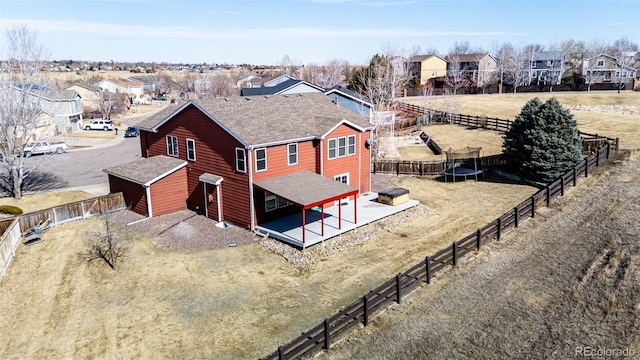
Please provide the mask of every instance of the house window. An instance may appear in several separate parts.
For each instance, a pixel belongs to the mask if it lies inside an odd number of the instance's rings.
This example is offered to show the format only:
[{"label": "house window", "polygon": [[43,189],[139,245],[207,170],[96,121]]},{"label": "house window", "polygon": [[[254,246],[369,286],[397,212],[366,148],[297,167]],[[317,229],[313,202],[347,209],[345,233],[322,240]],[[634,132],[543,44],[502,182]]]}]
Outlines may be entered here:
[{"label": "house window", "polygon": [[167,154],[170,156],[178,157],[179,153],[178,152],[178,140],[176,136],[167,135],[166,139],[167,143]]},{"label": "house window", "polygon": [[286,199],[279,197],[277,197],[277,204],[278,208],[282,208],[285,207],[289,205],[289,203]]},{"label": "house window", "polygon": [[256,171],[263,171],[267,169],[266,149],[265,148],[255,149],[255,158]]},{"label": "house window", "polygon": [[627,72],[625,71],[622,72],[622,76],[623,78],[627,77]]},{"label": "house window", "polygon": [[347,184],[349,183],[349,174],[347,173],[343,174],[342,174],[334,176],[334,180],[335,180],[342,183]]},{"label": "house window", "polygon": [[298,163],[298,148],[297,144],[289,144],[287,145],[288,153],[288,165],[294,165]]},{"label": "house window", "polygon": [[596,66],[599,67],[604,67],[605,63],[605,61],[603,60],[598,60]]},{"label": "house window", "polygon": [[432,76],[435,77],[437,76],[437,71],[432,71]]},{"label": "house window", "polygon": [[341,137],[339,138],[338,139],[338,157],[344,157],[346,154],[346,139],[345,137]]},{"label": "house window", "polygon": [[274,210],[277,208],[277,200],[275,195],[271,194],[266,194],[265,197],[265,210],[266,212]]},{"label": "house window", "polygon": [[236,171],[243,173],[247,172],[246,171],[245,160],[245,149],[240,148],[236,148]]},{"label": "house window", "polygon": [[536,62],[531,62],[531,68],[536,68]]},{"label": "house window", "polygon": [[191,139],[186,139],[186,146],[187,160],[192,161],[196,161],[195,144],[195,140]]},{"label": "house window", "polygon": [[347,144],[348,142],[347,153],[349,155],[354,155],[356,151],[356,147],[355,145],[356,139],[355,135],[351,135],[346,139],[348,139]]},{"label": "house window", "polygon": [[328,159],[332,159],[336,158],[336,139],[329,139],[328,142]]}]

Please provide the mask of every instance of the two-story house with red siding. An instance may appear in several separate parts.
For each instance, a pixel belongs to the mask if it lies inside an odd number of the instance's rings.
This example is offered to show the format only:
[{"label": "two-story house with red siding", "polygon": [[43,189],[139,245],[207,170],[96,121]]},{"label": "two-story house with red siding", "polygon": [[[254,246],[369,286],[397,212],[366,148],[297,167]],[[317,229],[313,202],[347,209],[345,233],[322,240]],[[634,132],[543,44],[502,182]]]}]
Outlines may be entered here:
[{"label": "two-story house with red siding", "polygon": [[[109,176],[111,191],[123,191],[127,203],[135,204],[134,210],[149,216],[188,207],[218,222],[226,222],[253,230],[260,224],[293,214],[302,213],[303,223],[306,210],[331,208],[338,201],[348,198],[355,203],[360,194],[369,192],[371,187],[370,164],[370,141],[372,126],[369,122],[333,101],[322,93],[250,97],[217,98],[204,101],[192,100],[180,106],[172,106],[138,124],[142,154],[145,159],[104,170]],[[174,188],[171,194],[153,192],[154,186],[161,189]],[[158,202],[157,197],[170,198],[170,201]],[[184,193],[184,199],[174,195]],[[171,182],[160,187],[161,182]]]}]

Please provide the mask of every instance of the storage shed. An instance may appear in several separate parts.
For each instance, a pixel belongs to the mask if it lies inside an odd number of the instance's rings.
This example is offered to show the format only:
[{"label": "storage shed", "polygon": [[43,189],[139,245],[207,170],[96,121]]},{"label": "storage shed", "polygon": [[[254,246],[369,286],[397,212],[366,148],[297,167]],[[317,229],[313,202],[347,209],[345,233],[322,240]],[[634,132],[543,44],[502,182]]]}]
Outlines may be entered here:
[{"label": "storage shed", "polygon": [[105,169],[109,179],[110,192],[122,192],[127,206],[135,212],[150,217],[162,215],[181,210],[186,209],[188,194],[186,161],[162,155],[158,155],[133,162]]}]

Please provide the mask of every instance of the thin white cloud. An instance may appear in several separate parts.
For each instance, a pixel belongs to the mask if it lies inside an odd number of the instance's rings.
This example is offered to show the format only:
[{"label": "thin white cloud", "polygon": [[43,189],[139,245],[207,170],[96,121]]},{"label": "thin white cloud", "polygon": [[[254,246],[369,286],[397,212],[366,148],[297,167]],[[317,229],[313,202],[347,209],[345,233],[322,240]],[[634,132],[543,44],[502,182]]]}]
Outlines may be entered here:
[{"label": "thin white cloud", "polygon": [[610,25],[608,26],[613,27],[620,27],[624,26],[624,23],[622,22],[613,22],[608,24]]},{"label": "thin white cloud", "polygon": [[56,20],[22,19],[4,19],[2,26],[5,27],[14,24],[26,24],[30,29],[43,33],[59,33],[101,36],[132,36],[148,38],[203,39],[220,39],[225,40],[281,38],[361,38],[376,37],[381,38],[404,37],[451,36],[518,36],[526,34],[518,32],[490,31],[481,32],[471,31],[441,31],[421,30],[401,27],[393,28],[346,28],[342,29],[332,28],[296,27],[260,29],[246,29],[202,30],[186,26],[147,26]]}]

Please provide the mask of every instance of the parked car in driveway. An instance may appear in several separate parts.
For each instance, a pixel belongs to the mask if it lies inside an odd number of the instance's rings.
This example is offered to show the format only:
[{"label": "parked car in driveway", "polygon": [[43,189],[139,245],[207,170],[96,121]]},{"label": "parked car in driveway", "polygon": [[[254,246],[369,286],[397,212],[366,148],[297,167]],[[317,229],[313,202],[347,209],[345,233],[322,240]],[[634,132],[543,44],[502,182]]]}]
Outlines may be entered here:
[{"label": "parked car in driveway", "polygon": [[114,125],[112,121],[110,120],[95,120],[91,122],[84,125],[84,129],[87,130],[102,130],[107,131],[112,130],[114,129]]},{"label": "parked car in driveway", "polygon": [[165,95],[158,95],[154,97],[153,96],[153,100],[166,101],[167,99]]},{"label": "parked car in driveway", "polygon": [[139,131],[136,127],[132,126],[129,126],[126,130],[124,134],[124,137],[136,137],[139,135]]}]

